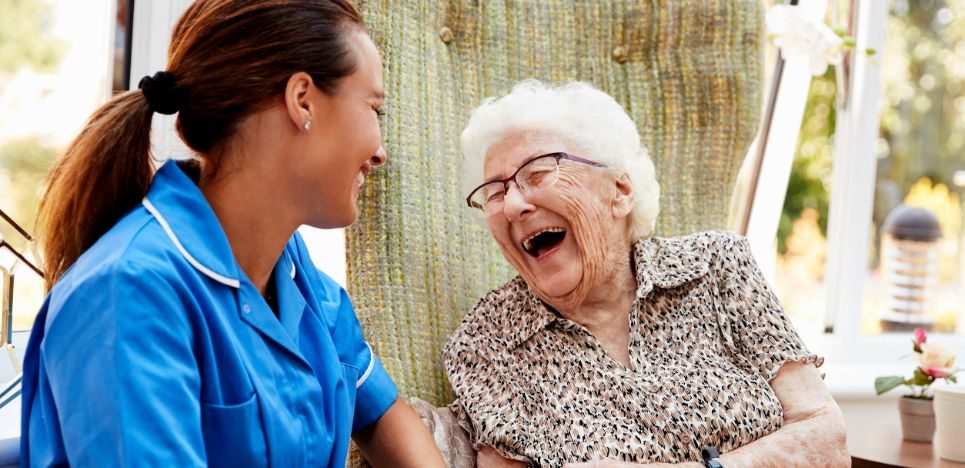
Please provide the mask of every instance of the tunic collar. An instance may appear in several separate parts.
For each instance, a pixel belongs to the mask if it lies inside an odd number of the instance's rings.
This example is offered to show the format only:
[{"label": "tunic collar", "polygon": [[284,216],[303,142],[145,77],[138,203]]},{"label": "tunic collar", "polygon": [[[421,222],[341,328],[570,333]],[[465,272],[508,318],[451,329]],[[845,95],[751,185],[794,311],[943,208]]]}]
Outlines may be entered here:
[{"label": "tunic collar", "polygon": [[142,201],[143,205],[159,223],[168,237],[188,263],[205,275],[218,282],[234,288],[239,288],[241,275],[225,233],[212,209],[192,178],[184,171],[190,171],[189,166],[182,169],[176,161],[171,160],[165,163],[157,172],[148,193]]}]

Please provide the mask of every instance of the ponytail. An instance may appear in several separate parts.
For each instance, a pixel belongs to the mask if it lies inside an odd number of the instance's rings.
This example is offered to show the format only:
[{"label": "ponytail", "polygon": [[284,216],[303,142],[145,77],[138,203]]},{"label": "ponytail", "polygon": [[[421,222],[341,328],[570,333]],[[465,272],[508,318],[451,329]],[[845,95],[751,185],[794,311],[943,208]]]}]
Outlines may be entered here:
[{"label": "ponytail", "polygon": [[45,279],[47,291],[73,265],[84,251],[90,247],[126,213],[138,204],[146,194],[154,171],[150,151],[151,108],[140,90],[133,90],[114,97],[93,114],[81,132],[54,163],[40,206],[38,217],[39,235],[45,258],[46,272]]}]

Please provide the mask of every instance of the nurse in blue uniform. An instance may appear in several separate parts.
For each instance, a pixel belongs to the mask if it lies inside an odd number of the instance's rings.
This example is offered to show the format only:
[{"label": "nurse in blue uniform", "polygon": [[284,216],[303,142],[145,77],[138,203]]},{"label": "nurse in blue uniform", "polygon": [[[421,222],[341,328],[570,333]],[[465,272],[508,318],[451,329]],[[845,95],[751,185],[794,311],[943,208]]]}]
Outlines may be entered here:
[{"label": "nurse in blue uniform", "polygon": [[[21,455],[24,466],[78,465],[83,466],[344,466],[350,437],[374,466],[444,466],[438,450],[416,414],[399,397],[396,387],[367,343],[346,292],[314,266],[296,229],[303,224],[324,228],[343,227],[356,221],[356,197],[370,171],[385,163],[378,118],[384,97],[381,60],[356,11],[345,0],[200,0],[192,4],[174,29],[166,70],[141,80],[140,89],[119,95],[97,111],[52,170],[40,217],[50,290],[31,335],[25,362]],[[149,151],[152,114],[177,114],[179,135],[193,153],[188,161],[162,163],[156,171]]]}]

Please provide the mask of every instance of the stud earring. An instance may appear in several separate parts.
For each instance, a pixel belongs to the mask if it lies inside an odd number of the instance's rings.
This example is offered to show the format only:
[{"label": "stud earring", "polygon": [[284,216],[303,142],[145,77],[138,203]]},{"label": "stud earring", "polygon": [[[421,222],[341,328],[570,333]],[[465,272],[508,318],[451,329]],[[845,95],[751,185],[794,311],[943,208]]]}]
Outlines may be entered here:
[{"label": "stud earring", "polygon": [[306,132],[307,131],[310,129],[311,125],[311,121],[309,120],[305,120],[303,124],[303,128]]}]

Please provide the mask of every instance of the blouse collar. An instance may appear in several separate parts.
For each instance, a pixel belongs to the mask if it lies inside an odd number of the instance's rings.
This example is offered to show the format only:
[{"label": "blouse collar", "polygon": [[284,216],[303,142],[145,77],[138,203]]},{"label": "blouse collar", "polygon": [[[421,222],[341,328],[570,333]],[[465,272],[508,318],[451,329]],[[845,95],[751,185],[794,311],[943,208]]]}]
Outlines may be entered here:
[{"label": "blouse collar", "polygon": [[[713,255],[707,244],[707,237],[698,235],[673,238],[657,238],[653,237],[637,240],[632,247],[633,263],[637,283],[636,300],[644,300],[654,288],[673,289],[703,276],[708,272]],[[570,323],[537,297],[521,277],[517,277],[499,289],[510,294],[504,300],[493,305],[497,308],[491,317],[498,339],[511,351],[552,323]]]}]

